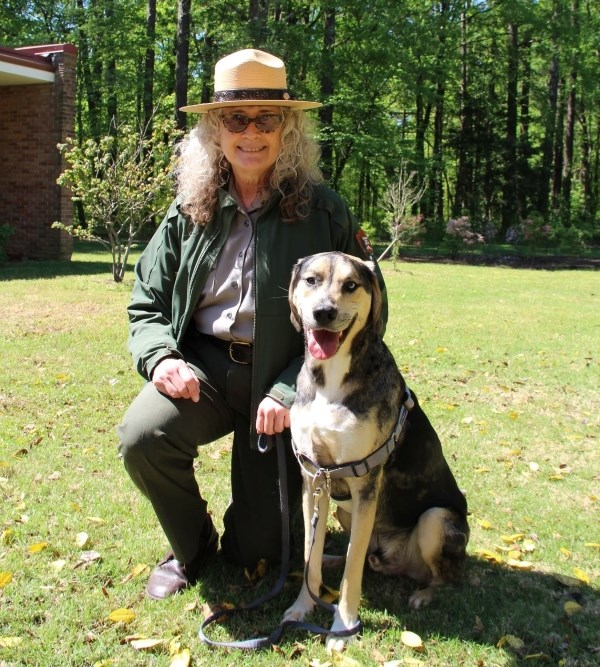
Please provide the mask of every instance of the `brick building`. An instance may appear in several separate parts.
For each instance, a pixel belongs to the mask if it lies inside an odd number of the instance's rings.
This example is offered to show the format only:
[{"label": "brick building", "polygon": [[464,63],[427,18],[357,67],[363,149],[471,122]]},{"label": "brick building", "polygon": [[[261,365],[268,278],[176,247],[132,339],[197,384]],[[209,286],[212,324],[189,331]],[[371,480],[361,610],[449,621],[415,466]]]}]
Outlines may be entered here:
[{"label": "brick building", "polygon": [[69,225],[72,221],[72,203],[68,191],[58,186],[55,180],[67,166],[56,146],[74,133],[77,48],[70,43],[12,49],[0,47],[0,224],[9,224],[14,230],[6,248],[9,259],[70,259],[72,251],[72,236],[51,227],[53,222],[60,221]]}]

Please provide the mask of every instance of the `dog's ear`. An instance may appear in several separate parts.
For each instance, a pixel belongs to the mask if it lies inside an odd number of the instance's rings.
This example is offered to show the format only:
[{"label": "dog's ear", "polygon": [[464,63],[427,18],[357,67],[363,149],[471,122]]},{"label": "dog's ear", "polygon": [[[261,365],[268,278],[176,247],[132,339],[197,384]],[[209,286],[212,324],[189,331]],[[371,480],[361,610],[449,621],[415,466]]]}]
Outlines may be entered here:
[{"label": "dog's ear", "polygon": [[362,262],[366,265],[371,285],[371,302],[370,319],[377,333],[380,334],[383,327],[383,323],[381,320],[382,296],[375,268],[375,263],[371,261],[364,261]]},{"label": "dog's ear", "polygon": [[292,270],[292,274],[289,287],[288,298],[290,309],[290,319],[295,329],[299,332],[301,332],[303,328],[301,318],[294,302],[294,294],[299,278],[304,259],[300,259],[294,266]]}]

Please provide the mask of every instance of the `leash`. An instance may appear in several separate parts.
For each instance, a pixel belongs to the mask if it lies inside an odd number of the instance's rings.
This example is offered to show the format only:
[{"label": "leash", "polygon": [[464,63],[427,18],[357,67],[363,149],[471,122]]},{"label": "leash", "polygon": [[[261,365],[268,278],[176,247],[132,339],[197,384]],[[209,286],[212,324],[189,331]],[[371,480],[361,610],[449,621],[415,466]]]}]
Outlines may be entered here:
[{"label": "leash", "polygon": [[[283,588],[289,571],[290,549],[288,487],[287,483],[286,448],[285,439],[281,433],[274,436],[260,436],[258,446],[260,453],[269,453],[273,448],[273,440],[275,440],[278,464],[280,507],[282,530],[282,557],[279,577],[272,589],[252,602],[236,608],[219,610],[204,620],[197,634],[201,641],[212,646],[252,650],[269,647],[277,643],[288,628],[301,629],[315,634],[342,637],[353,635],[361,630],[360,622],[352,628],[340,631],[332,631],[315,624],[298,621],[282,621],[268,636],[236,641],[217,641],[210,639],[204,631],[208,626],[226,619],[255,609],[278,595]],[[336,607],[322,600],[308,589],[311,597],[321,606],[331,612],[335,612]],[[314,543],[318,514],[311,523],[311,553]],[[304,577],[307,584],[308,568],[308,563],[305,567]]]}]

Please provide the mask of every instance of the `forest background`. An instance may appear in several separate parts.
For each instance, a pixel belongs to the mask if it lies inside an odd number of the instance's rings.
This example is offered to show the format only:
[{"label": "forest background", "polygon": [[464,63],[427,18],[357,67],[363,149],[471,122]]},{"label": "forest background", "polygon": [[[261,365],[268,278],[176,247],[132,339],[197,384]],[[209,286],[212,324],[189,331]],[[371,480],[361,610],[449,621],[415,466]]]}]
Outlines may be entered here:
[{"label": "forest background", "polygon": [[463,238],[492,243],[543,242],[574,253],[600,241],[599,189],[600,172],[600,6],[591,0],[448,0],[437,2],[418,0],[208,0],[5,0],[0,7],[0,44],[10,47],[70,41],[78,47],[78,81],[75,140],[80,144],[113,133],[124,124],[132,125],[156,142],[165,141],[164,120],[171,119],[184,131],[195,119],[176,110],[183,104],[210,100],[214,64],[222,55],[246,47],[262,48],[281,57],[287,64],[289,86],[296,97],[323,101],[324,107],[313,113],[318,121],[323,171],[331,186],[341,192],[361,221],[378,238],[390,238],[389,194],[403,168],[427,188],[403,222],[406,242],[436,244],[453,232]]}]

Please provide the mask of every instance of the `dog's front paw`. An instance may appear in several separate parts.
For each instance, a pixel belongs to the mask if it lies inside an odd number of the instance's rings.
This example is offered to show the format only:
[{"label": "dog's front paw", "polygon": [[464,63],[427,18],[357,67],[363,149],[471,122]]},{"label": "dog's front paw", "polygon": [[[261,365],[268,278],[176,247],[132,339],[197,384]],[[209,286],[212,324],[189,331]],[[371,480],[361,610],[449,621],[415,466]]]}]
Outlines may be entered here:
[{"label": "dog's front paw", "polygon": [[[346,646],[355,640],[356,634],[341,637],[331,634],[327,636],[326,642],[326,646],[328,654],[332,654],[334,652],[342,652]],[[338,609],[335,614],[333,623],[331,629],[332,632],[339,632],[351,629],[357,626],[358,622],[358,617],[356,616],[351,618],[343,619]]]},{"label": "dog's front paw", "polygon": [[285,611],[283,618],[283,622],[299,622],[303,621],[306,615],[310,613],[314,607],[314,603],[312,601],[307,602],[298,598],[294,604]]}]

